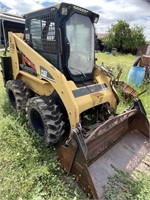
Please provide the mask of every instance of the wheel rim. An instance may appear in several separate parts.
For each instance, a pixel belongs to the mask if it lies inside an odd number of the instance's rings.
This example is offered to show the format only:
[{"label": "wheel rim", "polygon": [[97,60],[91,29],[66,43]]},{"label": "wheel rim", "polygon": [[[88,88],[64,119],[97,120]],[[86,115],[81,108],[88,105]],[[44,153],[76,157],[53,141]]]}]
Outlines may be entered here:
[{"label": "wheel rim", "polygon": [[11,91],[13,90],[9,90],[8,92],[8,96],[10,104],[14,107],[12,108],[16,108],[16,100],[13,92]]},{"label": "wheel rim", "polygon": [[30,117],[32,125],[32,126],[35,131],[39,136],[43,136],[44,134],[44,124],[42,118],[40,114],[37,110],[33,108],[30,112]]}]

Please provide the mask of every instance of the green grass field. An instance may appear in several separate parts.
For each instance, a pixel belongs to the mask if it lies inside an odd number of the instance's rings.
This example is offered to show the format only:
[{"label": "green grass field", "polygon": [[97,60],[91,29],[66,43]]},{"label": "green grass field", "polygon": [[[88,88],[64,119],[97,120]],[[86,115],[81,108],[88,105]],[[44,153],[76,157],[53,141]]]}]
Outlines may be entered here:
[{"label": "green grass field", "polygon": [[[67,175],[62,170],[60,165],[57,161],[55,152],[54,148],[50,149],[46,149],[40,145],[35,136],[32,135],[28,128],[26,124],[27,124],[25,117],[17,113],[9,107],[6,96],[5,90],[3,86],[3,82],[1,72],[0,74],[0,145],[1,149],[0,154],[0,200],[53,200],[62,199],[71,200],[82,199],[86,198],[82,191],[78,187],[75,181],[75,178]],[[135,57],[131,55],[127,55],[121,56],[122,55],[115,56],[98,53],[97,55],[98,59],[98,63],[104,62],[105,64],[115,68],[118,64],[123,68],[123,72],[122,79],[126,79],[129,69],[133,62]],[[144,104],[146,111],[150,117],[150,109],[148,105],[149,100],[149,93],[145,93],[141,98]],[[123,103],[121,102],[119,110],[123,110],[127,105],[127,103]],[[149,186],[143,176],[145,186],[150,187]],[[147,85],[143,85],[139,90],[149,86]],[[144,199],[139,196],[138,200],[139,199]],[[144,190],[146,191],[149,189],[147,188]],[[126,191],[130,193],[130,190]]]}]

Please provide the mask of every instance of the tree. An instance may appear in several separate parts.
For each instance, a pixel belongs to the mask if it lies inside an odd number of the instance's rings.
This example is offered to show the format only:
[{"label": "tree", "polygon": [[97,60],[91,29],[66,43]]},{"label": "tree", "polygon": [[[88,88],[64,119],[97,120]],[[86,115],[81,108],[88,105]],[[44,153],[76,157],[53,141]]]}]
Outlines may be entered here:
[{"label": "tree", "polygon": [[126,22],[123,20],[118,20],[118,21],[114,26],[113,24],[109,30],[108,34],[104,39],[104,43],[107,48],[111,49],[114,47],[118,49],[118,51],[125,53],[128,52],[132,53],[141,46],[145,43],[145,38],[143,32],[143,28],[138,26],[134,26],[133,28],[130,28],[130,25]]},{"label": "tree", "polygon": [[131,28],[131,43],[130,48],[132,51],[136,51],[134,50],[145,44],[145,37],[143,32],[143,28],[139,26],[133,26],[135,27]]}]

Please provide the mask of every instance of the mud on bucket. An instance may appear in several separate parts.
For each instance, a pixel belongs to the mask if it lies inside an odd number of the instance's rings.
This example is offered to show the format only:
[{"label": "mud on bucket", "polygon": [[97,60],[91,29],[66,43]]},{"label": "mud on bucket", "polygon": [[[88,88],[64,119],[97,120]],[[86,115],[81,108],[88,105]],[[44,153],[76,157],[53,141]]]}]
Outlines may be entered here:
[{"label": "mud on bucket", "polygon": [[145,68],[140,66],[132,66],[130,70],[128,75],[127,82],[132,84],[136,86],[137,87],[141,86],[144,79],[145,73]]}]

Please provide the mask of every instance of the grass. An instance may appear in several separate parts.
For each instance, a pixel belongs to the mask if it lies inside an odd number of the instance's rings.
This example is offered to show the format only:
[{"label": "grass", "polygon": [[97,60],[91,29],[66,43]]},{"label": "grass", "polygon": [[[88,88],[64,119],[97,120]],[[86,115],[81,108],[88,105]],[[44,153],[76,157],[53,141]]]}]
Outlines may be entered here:
[{"label": "grass", "polygon": [[77,199],[85,199],[85,195],[82,192],[77,185],[74,177],[69,176],[65,174],[56,158],[55,148],[47,149],[40,145],[35,136],[29,131],[25,117],[17,113],[9,107],[6,96],[5,90],[3,86],[3,82],[1,72],[0,74],[0,137],[0,145],[1,149],[0,154],[0,199],[3,200],[53,200],[64,199],[68,200]]},{"label": "grass", "polygon": [[109,177],[109,180],[106,186],[105,187],[105,196],[107,200],[149,200],[150,198],[150,194],[149,190],[150,186],[150,173],[149,173],[144,176],[142,173],[136,172],[136,176],[133,178],[130,174],[114,168],[114,169],[116,172],[115,176]]},{"label": "grass", "polygon": [[[27,123],[25,117],[17,113],[10,108],[7,100],[5,90],[3,86],[3,82],[1,72],[0,75],[0,145],[1,149],[0,154],[0,200],[36,200],[75,199],[85,199],[85,195],[83,193],[78,187],[75,181],[74,177],[68,176],[65,174],[56,158],[56,156],[54,148],[46,149],[40,145],[36,138],[29,130],[26,124]],[[114,68],[119,64],[123,69],[122,79],[126,81],[127,74],[135,58],[134,56],[130,55],[120,55],[116,56],[108,55],[104,53],[97,53],[98,63],[104,62],[105,64],[110,66]],[[150,115],[150,109],[148,105],[149,99],[149,92],[141,97],[149,117]],[[148,193],[149,187],[149,180],[142,176],[141,179],[145,189],[143,189],[144,195]],[[121,101],[119,110],[121,113],[128,104]],[[109,191],[109,197],[115,195],[119,190],[112,191],[110,187],[107,191]],[[136,190],[138,196],[140,197],[136,199],[147,199],[146,196],[142,197],[142,194]],[[128,190],[121,194],[125,195],[126,193],[131,195],[132,190],[128,189]],[[139,90],[141,90],[149,85],[144,84]],[[131,184],[134,188],[137,185]],[[119,176],[120,181],[122,177]],[[107,199],[113,199],[112,197]],[[119,200],[124,198],[120,198]]]}]

